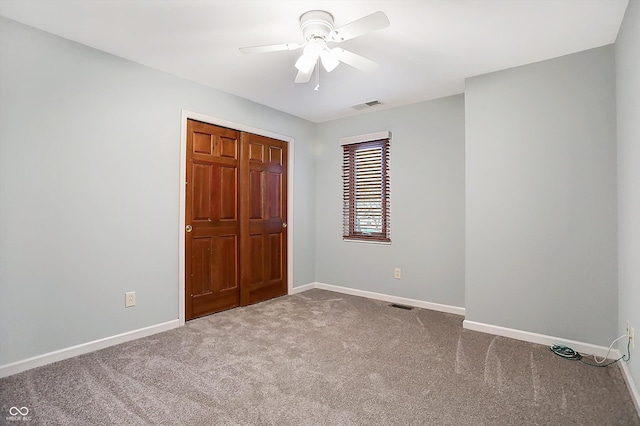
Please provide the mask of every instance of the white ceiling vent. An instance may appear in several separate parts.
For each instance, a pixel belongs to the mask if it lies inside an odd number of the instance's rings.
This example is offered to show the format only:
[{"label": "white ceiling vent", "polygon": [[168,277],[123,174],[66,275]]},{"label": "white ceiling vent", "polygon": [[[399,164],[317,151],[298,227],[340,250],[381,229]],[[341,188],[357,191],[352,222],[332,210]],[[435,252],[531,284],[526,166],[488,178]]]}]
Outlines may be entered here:
[{"label": "white ceiling vent", "polygon": [[353,109],[360,110],[366,109],[375,106],[383,104],[381,102],[377,100],[372,100],[374,101],[365,102],[365,103],[352,106]]}]

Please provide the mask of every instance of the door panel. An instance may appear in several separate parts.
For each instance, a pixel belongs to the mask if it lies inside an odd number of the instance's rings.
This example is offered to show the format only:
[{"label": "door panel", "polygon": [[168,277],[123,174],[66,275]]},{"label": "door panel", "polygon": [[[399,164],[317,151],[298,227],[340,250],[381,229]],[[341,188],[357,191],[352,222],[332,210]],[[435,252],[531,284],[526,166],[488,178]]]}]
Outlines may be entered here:
[{"label": "door panel", "polygon": [[260,163],[264,162],[264,147],[262,144],[258,143],[249,143],[249,160],[252,162],[260,162]]},{"label": "door panel", "polygon": [[214,279],[213,281],[216,286],[215,291],[219,291],[232,290],[237,288],[238,277],[237,276],[238,272],[237,255],[238,247],[236,235],[223,235],[216,240],[217,246],[215,251],[220,257],[214,270]]},{"label": "door panel", "polygon": [[193,169],[193,177],[192,181],[194,186],[193,198],[193,219],[202,221],[211,219],[211,200],[208,195],[211,191],[210,185],[211,185],[213,174],[213,168],[211,164],[201,164],[195,163],[192,165]]},{"label": "door panel", "polygon": [[186,269],[185,286],[185,318],[189,319],[238,306],[240,301],[239,282],[239,233],[240,229],[238,210],[239,167],[238,156],[240,145],[240,137],[239,132],[189,120],[187,124],[187,161],[186,224],[192,227],[191,232],[185,232]]},{"label": "door panel", "polygon": [[213,141],[210,133],[203,133],[194,131],[192,135],[193,141],[193,148],[192,152],[200,154],[211,155],[213,151]]},{"label": "door panel", "polygon": [[260,286],[264,281],[264,265],[265,253],[263,239],[261,234],[249,236],[250,257],[251,265],[252,265],[246,278],[248,283],[252,286]]},{"label": "door panel", "polygon": [[204,237],[194,238],[192,242],[192,248],[193,252],[191,269],[192,269],[191,277],[192,283],[192,294],[201,295],[210,293],[211,277],[210,251],[212,244],[212,238],[206,236]]},{"label": "door panel", "polygon": [[282,177],[281,173],[277,173],[267,172],[267,190],[268,210],[270,219],[281,219],[282,217],[281,205],[282,195],[281,197],[282,189]]},{"label": "door panel", "polygon": [[223,166],[220,169],[220,174],[217,187],[220,198],[219,203],[214,204],[215,206],[219,206],[220,210],[215,217],[221,221],[238,221],[237,210],[237,201],[238,193],[237,180],[238,182],[237,170],[235,167]]},{"label": "door panel", "polygon": [[287,199],[286,195],[287,175],[287,143],[258,135],[242,133],[242,147],[249,154],[241,159],[243,171],[247,177],[246,190],[241,192],[241,206],[248,212],[246,220],[241,220],[241,244],[246,248],[241,253],[241,304],[246,305],[286,294],[287,288],[286,259],[287,242],[286,213]]},{"label": "door panel", "polygon": [[275,147],[271,146],[270,148],[269,146],[269,162],[275,165],[282,165],[282,161],[283,157],[282,150],[280,147]]},{"label": "door panel", "polygon": [[282,233],[277,233],[269,235],[270,253],[270,257],[268,265],[270,274],[269,275],[269,281],[271,282],[281,280],[283,275],[283,270],[282,247],[283,249]]},{"label": "door panel", "polygon": [[261,220],[263,216],[264,200],[263,201],[264,185],[264,171],[260,170],[249,170],[249,219],[254,220]]}]

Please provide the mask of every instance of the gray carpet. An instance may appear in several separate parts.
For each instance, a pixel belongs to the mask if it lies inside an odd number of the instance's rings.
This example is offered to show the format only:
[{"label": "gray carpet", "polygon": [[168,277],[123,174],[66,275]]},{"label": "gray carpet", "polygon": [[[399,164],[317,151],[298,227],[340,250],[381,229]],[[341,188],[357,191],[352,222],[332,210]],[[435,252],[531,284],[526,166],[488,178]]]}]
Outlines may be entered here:
[{"label": "gray carpet", "polygon": [[319,290],[301,293],[191,321],[183,327],[0,379],[1,423],[28,424],[5,419],[10,406],[30,408],[31,424],[74,425],[527,425],[640,425],[619,367],[595,368],[559,358],[546,347],[462,329],[463,317],[420,309],[408,311],[390,307],[386,303]]}]

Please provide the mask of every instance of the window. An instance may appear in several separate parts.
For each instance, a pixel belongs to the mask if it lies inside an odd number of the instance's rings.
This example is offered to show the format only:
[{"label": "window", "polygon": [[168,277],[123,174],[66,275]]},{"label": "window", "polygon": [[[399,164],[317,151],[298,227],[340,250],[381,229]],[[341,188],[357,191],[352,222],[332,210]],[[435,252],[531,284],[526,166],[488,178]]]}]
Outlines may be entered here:
[{"label": "window", "polygon": [[389,166],[390,132],[381,132],[341,140],[343,147],[343,239],[352,240],[390,242],[390,207]]}]

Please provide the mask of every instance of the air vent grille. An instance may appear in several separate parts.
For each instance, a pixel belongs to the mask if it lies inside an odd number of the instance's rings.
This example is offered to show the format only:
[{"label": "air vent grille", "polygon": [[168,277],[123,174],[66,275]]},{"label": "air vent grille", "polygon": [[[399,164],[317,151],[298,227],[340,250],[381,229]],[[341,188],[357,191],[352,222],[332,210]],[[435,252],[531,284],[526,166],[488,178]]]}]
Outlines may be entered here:
[{"label": "air vent grille", "polygon": [[392,307],[405,310],[412,310],[413,308],[413,307],[397,304],[391,304],[390,307]]},{"label": "air vent grille", "polygon": [[373,100],[364,103],[352,106],[353,109],[360,110],[366,109],[375,106],[383,104],[378,100]]}]

